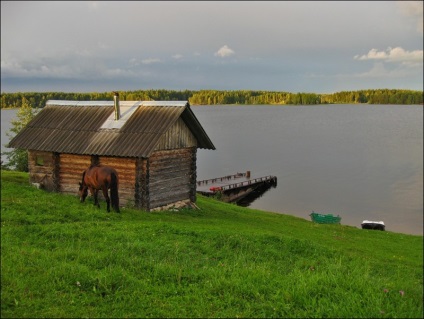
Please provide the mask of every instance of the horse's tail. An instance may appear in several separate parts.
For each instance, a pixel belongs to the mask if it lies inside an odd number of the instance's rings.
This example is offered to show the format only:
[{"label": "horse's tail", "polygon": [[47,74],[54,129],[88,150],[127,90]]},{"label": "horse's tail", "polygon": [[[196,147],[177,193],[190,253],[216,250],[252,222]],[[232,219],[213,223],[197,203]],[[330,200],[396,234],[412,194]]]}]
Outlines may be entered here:
[{"label": "horse's tail", "polygon": [[111,202],[112,206],[116,212],[119,212],[119,203],[118,188],[119,180],[118,182],[118,177],[116,173],[112,173],[111,176],[111,184],[110,188]]},{"label": "horse's tail", "polygon": [[84,180],[85,178],[86,172],[85,170],[82,174],[82,178],[80,183],[78,184],[80,185],[79,190],[82,190],[83,185],[85,184]]}]

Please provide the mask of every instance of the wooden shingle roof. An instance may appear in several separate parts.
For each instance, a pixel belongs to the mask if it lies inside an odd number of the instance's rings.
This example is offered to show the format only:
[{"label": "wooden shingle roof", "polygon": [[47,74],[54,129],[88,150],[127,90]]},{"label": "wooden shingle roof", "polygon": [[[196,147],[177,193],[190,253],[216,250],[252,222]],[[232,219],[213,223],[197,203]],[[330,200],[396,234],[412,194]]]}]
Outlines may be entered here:
[{"label": "wooden shingle roof", "polygon": [[63,153],[128,157],[149,157],[162,135],[180,118],[182,119],[197,140],[197,148],[216,149],[202,127],[186,101],[120,101],[122,120],[113,121],[114,111],[114,101],[56,101],[52,100],[47,102],[45,107],[35,116],[33,120],[10,141],[8,147],[32,150]]}]

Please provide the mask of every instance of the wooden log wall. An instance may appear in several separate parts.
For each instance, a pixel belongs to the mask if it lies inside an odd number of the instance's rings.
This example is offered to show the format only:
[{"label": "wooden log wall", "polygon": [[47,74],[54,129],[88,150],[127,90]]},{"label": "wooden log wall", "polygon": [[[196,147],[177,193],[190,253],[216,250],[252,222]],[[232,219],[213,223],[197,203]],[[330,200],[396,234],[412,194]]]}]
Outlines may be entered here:
[{"label": "wooden log wall", "polygon": [[148,186],[149,190],[149,197],[150,209],[163,206],[180,201],[190,199],[191,197],[193,175],[192,168],[193,170],[192,161],[194,148],[184,148],[184,149],[157,151],[153,153],[149,159],[149,182]]},{"label": "wooden log wall", "polygon": [[179,118],[176,122],[159,140],[155,148],[155,151],[162,150],[172,150],[197,146],[197,140],[193,134],[181,118]]},{"label": "wooden log wall", "polygon": [[28,151],[28,161],[29,177],[30,183],[38,184],[40,188],[45,189],[49,191],[58,191],[57,168],[58,156],[55,154],[50,152],[34,151]]},{"label": "wooden log wall", "polygon": [[[98,159],[100,164],[113,167],[117,171],[119,180],[119,186],[118,190],[119,196],[120,206],[136,206],[135,188],[136,186],[136,166],[137,160],[133,158],[107,157],[99,157]],[[99,191],[99,198],[103,198],[103,195]]]},{"label": "wooden log wall", "polygon": [[[64,193],[77,195],[78,192],[79,182],[81,182],[83,171],[93,163],[110,166],[117,170],[119,181],[119,190],[120,206],[124,206],[128,204],[134,206],[135,204],[135,198],[134,194],[135,190],[135,183],[136,159],[132,158],[102,157],[86,155],[60,154],[59,158],[60,176],[59,182],[60,184],[60,191]],[[104,200],[102,192],[99,192],[99,199]]]},{"label": "wooden log wall", "polygon": [[196,203],[197,197],[196,199],[197,189],[197,147],[193,147],[192,150],[191,160],[190,187],[190,200],[192,203]]},{"label": "wooden log wall", "polygon": [[88,168],[91,164],[92,159],[90,155],[59,154],[59,188],[60,192],[77,196],[78,194],[79,184],[82,179],[82,174],[86,168]]},{"label": "wooden log wall", "polygon": [[150,203],[149,182],[150,175],[149,174],[149,160],[145,158],[138,158],[136,162],[136,167],[135,198],[135,206],[144,210],[150,211]]},{"label": "wooden log wall", "polygon": [[[191,147],[173,150],[163,150],[154,152],[150,158],[133,158],[103,157],[86,155],[62,154],[47,152],[29,151],[30,183],[43,183],[45,190],[56,191],[77,196],[79,185],[84,170],[94,163],[110,166],[117,170],[119,179],[119,190],[120,206],[134,206],[149,211],[155,208],[164,206],[181,201],[196,201],[196,161],[197,147]],[[37,165],[37,157],[43,157],[43,165]],[[104,200],[103,195],[99,191],[99,199]]]}]

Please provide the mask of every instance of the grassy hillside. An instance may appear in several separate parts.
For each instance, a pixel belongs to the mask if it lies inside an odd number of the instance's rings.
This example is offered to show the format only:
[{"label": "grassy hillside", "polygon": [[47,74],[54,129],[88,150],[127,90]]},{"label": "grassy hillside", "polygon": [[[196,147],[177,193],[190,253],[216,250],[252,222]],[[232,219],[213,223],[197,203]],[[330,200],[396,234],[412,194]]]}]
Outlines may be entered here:
[{"label": "grassy hillside", "polygon": [[124,208],[121,214],[107,213],[103,202],[99,210],[89,201],[81,205],[76,197],[44,192],[29,185],[27,173],[1,171],[1,317],[91,317],[300,317],[417,318],[423,316],[423,237],[389,232],[374,231],[339,225],[319,225],[295,217],[243,208],[199,196],[197,203],[200,209],[150,213]]}]

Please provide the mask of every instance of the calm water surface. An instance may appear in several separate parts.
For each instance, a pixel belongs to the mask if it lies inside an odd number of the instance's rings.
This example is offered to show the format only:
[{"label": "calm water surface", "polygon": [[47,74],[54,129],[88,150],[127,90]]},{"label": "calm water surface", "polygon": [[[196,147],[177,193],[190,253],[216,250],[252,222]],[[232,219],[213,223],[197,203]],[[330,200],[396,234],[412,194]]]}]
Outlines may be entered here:
[{"label": "calm water surface", "polygon": [[249,206],[253,208],[288,214],[308,219],[311,211],[342,215],[342,224],[360,227],[362,220],[383,220],[386,225],[386,230],[423,235],[423,106],[355,105],[321,105],[316,106],[221,106],[212,107],[192,106],[193,110],[215,146],[216,150],[198,150],[198,180],[222,176],[250,170],[254,176],[276,175],[278,179],[278,188],[271,189]]},{"label": "calm water surface", "polygon": [[[2,108],[1,113],[1,153],[12,150],[13,149],[6,148],[5,145],[9,142],[9,138],[7,135],[12,126],[11,123],[12,120],[16,119],[16,117],[17,109],[11,109],[3,110]],[[1,159],[3,162],[7,162],[7,157],[3,155],[2,154]]]},{"label": "calm water surface", "polygon": [[[198,180],[213,178],[250,170],[253,177],[275,175],[278,179],[278,188],[272,188],[249,206],[253,208],[293,215],[307,220],[311,211],[342,215],[342,223],[360,228],[362,220],[383,220],[388,231],[423,235],[423,106],[365,105],[274,106],[191,106],[194,112],[215,146],[216,150],[198,150],[197,170]],[[10,120],[15,117],[16,110],[2,110],[1,128],[2,152],[8,139],[5,133],[10,127]]]}]

